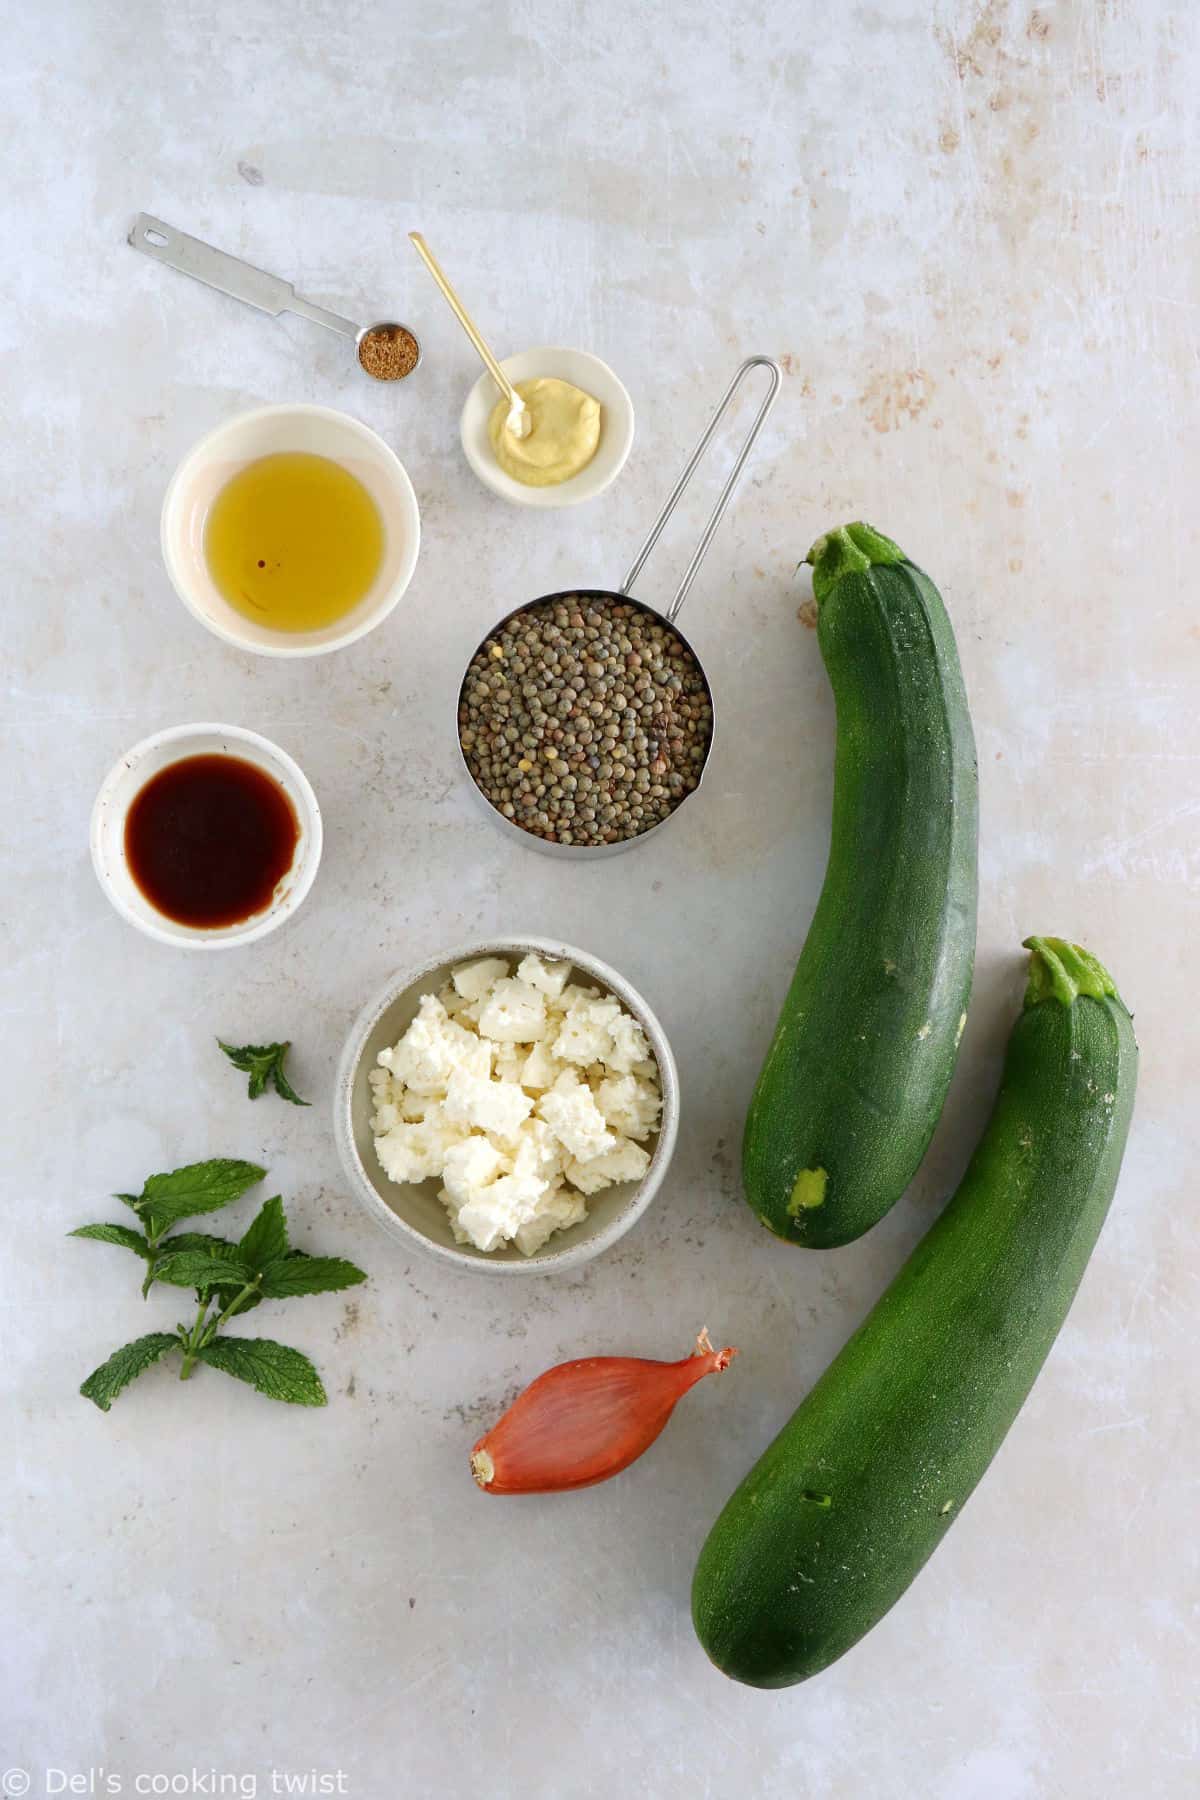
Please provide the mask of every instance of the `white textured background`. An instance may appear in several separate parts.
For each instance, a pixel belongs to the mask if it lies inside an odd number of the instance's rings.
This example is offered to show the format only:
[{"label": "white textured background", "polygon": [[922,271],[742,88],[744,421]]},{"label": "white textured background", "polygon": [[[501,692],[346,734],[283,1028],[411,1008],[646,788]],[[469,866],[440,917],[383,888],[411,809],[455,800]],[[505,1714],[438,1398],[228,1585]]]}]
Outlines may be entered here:
[{"label": "white textured background", "polygon": [[[1196,605],[1197,13],[1188,0],[928,0],[563,4],[4,3],[3,10],[4,736],[5,1127],[0,1765],[120,1773],[228,1772],[341,1771],[359,1800],[431,1795],[1004,1800],[1197,1794],[1197,1002],[1200,612]],[[889,1278],[956,1179],[985,1112],[1022,982],[1017,943],[1031,929],[1077,936],[1109,962],[1138,1017],[1145,1063],[1134,1137],[1112,1217],[1052,1361],[985,1483],[914,1590],[855,1652],[809,1687],[768,1696],[724,1682],[695,1646],[686,1609],[693,1557],[719,1504]],[[793,567],[822,528],[861,515],[896,536],[939,580],[958,630],[982,761],[982,896],[977,990],[944,1128],[913,1192],[867,1241],[827,1256],[791,1254],[764,1235],[737,1197],[739,1121],[823,873],[830,795],[832,707]],[[500,1287],[406,1258],[357,1214],[338,1175],[327,1118],[333,1063],[352,1014],[387,973],[471,932],[560,932],[621,966],[661,1011],[681,1061],[686,1117],[673,1175],[640,1230],[582,1277]],[[684,617],[714,681],[724,733],[703,795],[660,842],[604,867],[554,866],[491,831],[452,764],[452,698],[464,660],[496,614],[569,581],[616,582],[736,361],[753,350],[779,355],[790,378]],[[338,657],[290,666],[241,656],[200,631],[170,592],[157,552],[157,513],[168,473],[194,437],[242,407],[300,398],[345,407],[383,432],[411,470],[426,532],[416,580],[387,627]],[[256,726],[300,757],[326,809],[326,860],[296,924],[248,952],[197,961],[140,939],[104,903],[86,858],[87,812],[108,764],[152,728],[203,717]],[[74,1390],[113,1345],[176,1316],[169,1294],[142,1306],[121,1253],[63,1238],[150,1171],[216,1152],[265,1160],[307,1245],[362,1261],[370,1286],[257,1317],[315,1354],[332,1394],[327,1412],[286,1411],[210,1371],[185,1389],[155,1370],[103,1417]],[[474,483],[456,443],[472,354],[405,241],[422,227],[503,351],[558,340],[609,358],[634,393],[639,439],[619,486],[591,508],[540,516],[508,509]],[[616,1483],[559,1501],[486,1502],[469,1483],[465,1451],[504,1393],[558,1359],[594,1350],[680,1355],[702,1321],[743,1348],[732,1374],[695,1392],[651,1456]],[[272,323],[132,254],[124,235],[141,207],[278,272],[336,309],[411,320],[427,360],[403,389],[371,387],[335,340],[299,320]],[[291,1038],[307,1112],[246,1100],[215,1035]],[[661,599],[688,541],[681,528],[641,589]]]}]

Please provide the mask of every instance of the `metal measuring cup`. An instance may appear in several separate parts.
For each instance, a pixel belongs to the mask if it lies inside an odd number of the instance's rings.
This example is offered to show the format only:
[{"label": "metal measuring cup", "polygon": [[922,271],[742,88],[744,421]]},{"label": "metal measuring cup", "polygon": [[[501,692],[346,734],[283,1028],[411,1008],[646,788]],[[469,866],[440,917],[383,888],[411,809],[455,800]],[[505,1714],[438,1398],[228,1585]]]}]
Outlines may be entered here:
[{"label": "metal measuring cup", "polygon": [[[533,600],[509,610],[482,639],[470,658],[456,700],[455,732],[460,761],[471,789],[493,823],[509,837],[533,849],[565,859],[587,860],[613,856],[641,844],[668,826],[702,784],[715,742],[716,715],[711,686],[697,653],[675,623],[760,430],[773,405],[782,379],[779,365],[768,356],[758,355],[746,359],[735,373],[669,497],[650,530],[618,591],[574,586]],[[712,720],[704,761],[695,787],[680,800],[666,817],[637,835],[608,844],[563,844],[543,838],[507,819],[479,787],[471,773],[461,741],[458,718],[472,666],[481,649],[517,614],[573,597],[594,602],[631,604],[648,616],[666,623],[692,656],[705,687]],[[667,609],[663,612],[634,597],[630,590],[654,548],[741,383],[756,366],[769,370],[769,385],[684,574]]]},{"label": "metal measuring cup", "polygon": [[[133,248],[275,318],[288,311],[320,324],[354,341],[359,368],[380,381],[406,378],[418,366],[421,356],[419,341],[410,328],[393,321],[379,321],[365,327],[296,294],[293,285],[184,233],[145,213],[140,213],[127,239]],[[359,353],[364,340],[374,333],[406,332],[416,349],[416,359],[402,376],[381,376],[366,368]]]}]

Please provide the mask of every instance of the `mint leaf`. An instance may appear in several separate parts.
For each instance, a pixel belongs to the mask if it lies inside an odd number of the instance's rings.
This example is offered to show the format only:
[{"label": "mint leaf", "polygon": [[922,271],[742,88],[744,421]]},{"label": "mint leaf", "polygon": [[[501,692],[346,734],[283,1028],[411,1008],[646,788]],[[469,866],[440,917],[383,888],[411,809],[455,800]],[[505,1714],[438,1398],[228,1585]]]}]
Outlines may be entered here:
[{"label": "mint leaf", "polygon": [[177,1286],[206,1289],[224,1285],[239,1288],[252,1278],[249,1268],[236,1257],[222,1257],[201,1249],[161,1254],[153,1270],[153,1279]]},{"label": "mint leaf", "polygon": [[159,1254],[164,1257],[186,1250],[202,1250],[220,1258],[240,1259],[240,1251],[237,1242],[219,1236],[197,1231],[174,1232],[160,1241]]},{"label": "mint leaf", "polygon": [[185,1218],[217,1210],[231,1203],[265,1176],[266,1171],[260,1166],[236,1159],[214,1158],[147,1178],[141,1195],[132,1203],[153,1236],[160,1236],[166,1228]]},{"label": "mint leaf", "polygon": [[264,1298],[278,1298],[307,1295],[341,1290],[366,1280],[365,1273],[351,1262],[340,1258],[304,1256],[299,1258],[287,1257],[273,1263],[263,1272],[260,1290]]},{"label": "mint leaf", "polygon": [[299,1106],[307,1106],[311,1104],[298,1095],[285,1075],[283,1067],[283,1059],[282,1054],[273,1071],[273,1080],[276,1092],[284,1100]]},{"label": "mint leaf", "polygon": [[116,1224],[96,1223],[74,1229],[68,1235],[104,1242],[127,1248],[148,1260],[150,1255],[150,1248],[144,1235],[130,1228]]},{"label": "mint leaf", "polygon": [[240,1241],[237,1252],[253,1273],[257,1273],[272,1263],[286,1256],[288,1251],[288,1235],[281,1197],[275,1196],[265,1202]]},{"label": "mint leaf", "polygon": [[234,1067],[249,1074],[248,1095],[251,1100],[257,1099],[265,1091],[270,1073],[279,1055],[286,1052],[287,1045],[254,1046],[250,1045],[238,1047],[227,1044],[218,1038],[217,1042]]},{"label": "mint leaf", "polygon": [[285,1076],[283,1064],[290,1047],[290,1041],[265,1045],[247,1045],[239,1047],[228,1044],[218,1038],[218,1044],[236,1068],[249,1074],[248,1093],[250,1100],[257,1099],[271,1082],[281,1097],[295,1105],[305,1106],[309,1104],[296,1093]]},{"label": "mint leaf", "polygon": [[[252,1274],[257,1272],[239,1244],[231,1240],[197,1231],[175,1232],[161,1241],[159,1254],[164,1261],[180,1251],[205,1251],[219,1260],[241,1264],[246,1263]],[[218,1310],[222,1312],[236,1300],[245,1284],[242,1278],[228,1285],[219,1284],[206,1290],[216,1301]],[[261,1295],[256,1292],[241,1297],[230,1316],[237,1316],[252,1309],[261,1303]],[[174,1285],[189,1285],[186,1281],[175,1284],[169,1271],[162,1279]]]},{"label": "mint leaf", "polygon": [[[239,1289],[233,1288],[217,1288],[214,1293],[220,1310],[232,1307],[229,1317],[238,1317],[261,1304],[264,1297],[260,1288],[238,1299]],[[308,1260],[305,1252],[293,1248],[286,1251],[284,1260]]]},{"label": "mint leaf", "polygon": [[[175,1232],[160,1242],[159,1257],[164,1261],[182,1251],[203,1251],[220,1260],[241,1264],[242,1258],[238,1243],[221,1237],[197,1231]],[[234,1284],[203,1289],[211,1298],[215,1298],[220,1311],[232,1303],[245,1283],[240,1280]],[[236,1307],[236,1313],[244,1312],[259,1303],[259,1296],[251,1295]],[[162,1279],[173,1285],[188,1285],[188,1282],[176,1283],[169,1271]]]},{"label": "mint leaf", "polygon": [[127,1385],[170,1350],[180,1348],[180,1339],[173,1334],[151,1333],[123,1346],[116,1351],[82,1383],[79,1392],[107,1413],[112,1402]]},{"label": "mint leaf", "polygon": [[327,1403],[327,1397],[317,1371],[307,1356],[295,1349],[267,1339],[231,1337],[218,1337],[197,1351],[198,1359],[248,1383],[271,1398],[293,1404],[319,1406]]}]

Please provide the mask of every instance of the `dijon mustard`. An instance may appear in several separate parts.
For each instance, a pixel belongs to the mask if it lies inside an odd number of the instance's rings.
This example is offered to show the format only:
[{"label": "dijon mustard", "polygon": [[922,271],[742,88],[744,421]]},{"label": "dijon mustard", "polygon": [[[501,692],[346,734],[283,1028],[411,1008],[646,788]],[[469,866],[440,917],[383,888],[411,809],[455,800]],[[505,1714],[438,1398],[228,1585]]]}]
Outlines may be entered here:
[{"label": "dijon mustard", "polygon": [[551,376],[516,382],[516,391],[524,402],[530,422],[528,434],[521,438],[508,428],[509,400],[499,400],[489,419],[489,436],[499,466],[512,478],[528,486],[550,486],[560,484],[580,472],[592,459],[600,442],[601,408],[598,400],[572,384]]}]

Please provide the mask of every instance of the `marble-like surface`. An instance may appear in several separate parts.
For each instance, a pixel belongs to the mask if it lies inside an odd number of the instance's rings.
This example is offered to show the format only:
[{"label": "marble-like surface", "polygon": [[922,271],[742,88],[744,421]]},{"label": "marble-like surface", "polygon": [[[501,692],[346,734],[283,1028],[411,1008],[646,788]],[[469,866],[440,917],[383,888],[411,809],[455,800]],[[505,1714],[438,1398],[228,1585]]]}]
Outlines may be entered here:
[{"label": "marble-like surface", "polygon": [[[717,4],[182,4],[56,0],[5,11],[3,257],[5,1104],[0,1766],[135,1777],[215,1770],[269,1794],[271,1770],[324,1773],[353,1795],[1008,1800],[1197,1793],[1197,1004],[1200,613],[1196,610],[1196,10],[1178,0],[914,0]],[[694,1553],[725,1495],[891,1276],[956,1179],[985,1112],[1022,982],[1018,940],[1032,929],[1076,935],[1109,961],[1137,1014],[1145,1058],[1136,1126],[1115,1208],[1057,1349],[986,1482],[908,1597],[853,1654],[809,1687],[768,1696],[723,1681],[695,1646],[686,1609]],[[937,575],[956,622],[982,756],[982,897],[977,988],[947,1117],[912,1193],[866,1241],[829,1256],[788,1255],[738,1201],[739,1121],[823,873],[830,797],[832,710],[795,564],[822,528],[862,514],[894,534]],[[665,1191],[620,1250],[574,1278],[500,1287],[402,1254],[357,1212],[338,1173],[327,1115],[334,1061],[356,1007],[391,970],[468,934],[561,932],[615,963],[649,995],[675,1041],[686,1099],[680,1149]],[[573,581],[616,582],[734,365],[755,350],[780,356],[786,388],[684,615],[714,680],[724,730],[703,796],[655,846],[598,868],[554,865],[493,833],[454,771],[451,700],[481,631],[516,601]],[[296,398],[346,408],[385,434],[412,473],[426,532],[416,580],[387,627],[338,657],[290,666],[240,655],[203,633],[171,594],[156,548],[167,475],[194,437],[242,407]],[[295,924],[244,954],[194,960],[139,938],[101,898],[86,856],[91,797],[114,756],[153,727],[208,717],[256,726],[300,758],[326,809],[325,866]],[[316,1356],[332,1394],[326,1412],[286,1411],[211,1372],[186,1388],[154,1371],[103,1417],[74,1390],[112,1346],[177,1314],[169,1295],[141,1304],[121,1253],[63,1237],[153,1170],[219,1151],[266,1161],[305,1244],[362,1261],[370,1286],[257,1317]],[[551,516],[509,510],[473,481],[455,439],[473,356],[405,241],[423,228],[501,348],[576,343],[607,357],[632,389],[640,430],[626,474],[600,504]],[[697,1389],[651,1456],[616,1483],[559,1501],[487,1502],[468,1481],[465,1450],[506,1394],[553,1361],[595,1349],[678,1355],[702,1322],[743,1349],[730,1376]],[[273,324],[131,254],[124,235],[142,207],[280,273],[336,309],[412,320],[427,356],[400,390],[371,387],[335,340],[297,319]],[[212,1038],[292,1036],[308,1112],[247,1101]],[[663,597],[703,512],[698,496],[642,586]]]}]

